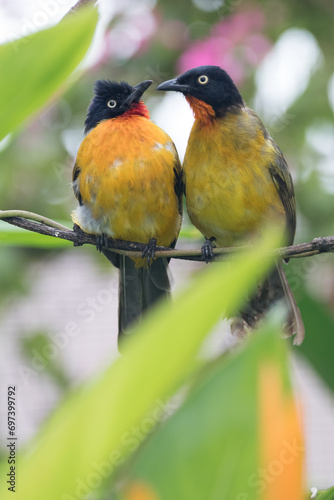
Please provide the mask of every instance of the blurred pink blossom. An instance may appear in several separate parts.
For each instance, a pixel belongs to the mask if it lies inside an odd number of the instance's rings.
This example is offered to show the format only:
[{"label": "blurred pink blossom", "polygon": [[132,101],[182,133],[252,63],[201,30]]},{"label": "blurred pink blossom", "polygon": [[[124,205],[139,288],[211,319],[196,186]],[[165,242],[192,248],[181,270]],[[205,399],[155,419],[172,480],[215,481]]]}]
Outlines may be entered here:
[{"label": "blurred pink blossom", "polygon": [[264,14],[258,9],[253,9],[232,15],[212,27],[210,36],[203,40],[192,42],[178,60],[178,72],[183,72],[194,67],[204,65],[218,65],[225,69],[231,76],[237,85],[242,83],[248,71],[258,65],[271,47],[270,41],[263,33],[265,22]]},{"label": "blurred pink blossom", "polygon": [[156,30],[157,23],[153,11],[143,4],[138,3],[132,10],[123,9],[122,16],[118,22],[113,25],[111,29],[107,33],[105,39],[105,55],[107,59],[114,57],[123,60],[129,59],[139,53],[146,52],[150,41]]}]

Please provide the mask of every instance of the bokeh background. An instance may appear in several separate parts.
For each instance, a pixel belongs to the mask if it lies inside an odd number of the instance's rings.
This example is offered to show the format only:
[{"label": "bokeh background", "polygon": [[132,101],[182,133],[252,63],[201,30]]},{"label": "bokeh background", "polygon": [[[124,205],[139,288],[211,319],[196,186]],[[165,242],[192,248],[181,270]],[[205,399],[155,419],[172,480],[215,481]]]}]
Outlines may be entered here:
[{"label": "bokeh background", "polygon": [[[295,184],[298,213],[296,243],[334,234],[334,98],[333,31],[334,3],[330,0],[306,0],[299,2],[284,0],[192,0],[181,1],[171,0],[101,0],[98,4],[101,16],[93,45],[81,68],[74,86],[55,96],[45,109],[16,133],[0,142],[0,210],[19,209],[32,211],[69,224],[71,212],[76,205],[70,186],[72,166],[77,149],[83,137],[83,123],[95,80],[103,77],[137,84],[146,78],[155,81],[145,96],[152,120],[171,134],[182,159],[193,120],[191,111],[181,95],[157,93],[156,85],[192,67],[204,64],[220,65],[231,75],[248,104],[255,109],[283,151],[291,169]],[[117,273],[93,247],[37,248],[32,244],[20,248],[7,245],[0,232],[0,372],[1,378],[0,437],[5,426],[5,396],[8,385],[18,385],[18,429],[22,445],[36,433],[43,421],[69,390],[96,373],[116,355],[117,307]],[[332,254],[305,259],[293,259],[287,266],[287,275],[305,320],[306,340],[301,348],[294,348],[291,368],[303,411],[307,450],[308,485],[323,488],[334,485],[334,368],[334,272]],[[73,4],[71,0],[2,0],[0,4],[0,43],[11,41],[57,23]],[[226,322],[221,322],[202,355],[214,355],[233,345]],[[199,265],[171,262],[175,290],[182,286]],[[198,247],[201,241],[185,216],[183,230],[177,247]]]}]

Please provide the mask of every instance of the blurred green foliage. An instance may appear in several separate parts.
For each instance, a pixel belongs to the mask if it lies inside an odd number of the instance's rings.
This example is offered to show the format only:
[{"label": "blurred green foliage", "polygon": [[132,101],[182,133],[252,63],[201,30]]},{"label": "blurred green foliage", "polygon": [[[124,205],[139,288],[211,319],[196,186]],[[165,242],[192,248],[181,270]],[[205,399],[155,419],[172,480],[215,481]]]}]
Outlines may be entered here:
[{"label": "blurred green foliage", "polygon": [[[253,339],[227,366],[220,362],[206,365],[203,378],[203,363],[199,363],[197,356],[203,340],[223,314],[234,314],[272,262],[267,258],[268,252],[277,245],[277,239],[268,234],[266,239],[245,255],[237,256],[227,270],[223,264],[209,267],[195,277],[171,308],[170,303],[162,303],[136,327],[136,332],[124,341],[123,356],[96,378],[67,397],[35,439],[33,449],[20,450],[20,486],[15,493],[18,500],[64,500],[86,497],[93,490],[93,498],[106,498],[100,490],[111,475],[119,474],[126,459],[141,443],[160,418],[172,414],[165,400],[186,383],[192,382],[198,393],[191,391],[188,405],[170,422],[172,427],[186,424],[187,429],[182,438],[182,450],[169,439],[172,449],[169,453],[169,473],[161,483],[161,471],[153,483],[159,492],[159,498],[171,499],[177,481],[180,491],[174,498],[185,498],[184,493],[189,491],[189,484],[195,484],[196,498],[203,498],[203,488],[209,488],[201,478],[209,479],[212,462],[218,468],[220,485],[233,494],[246,486],[249,474],[261,464],[261,440],[259,436],[261,428],[261,392],[258,387],[261,380],[261,369],[271,365],[277,375],[281,389],[277,396],[284,406],[284,398],[292,399],[287,368],[286,347],[278,335],[277,326]],[[184,420],[183,413],[189,411],[189,405],[201,421],[201,411],[209,424],[215,422],[214,428],[204,425],[195,440],[190,427]],[[26,351],[41,360],[47,344],[45,335],[38,334],[26,344]],[[212,411],[203,397],[214,405],[221,392],[225,393],[218,410]],[[194,470],[187,458],[189,454],[197,457],[196,465],[203,474],[194,474]],[[156,454],[165,453],[162,443],[149,455],[154,464]],[[2,483],[0,487],[1,498],[9,498],[6,484]],[[177,453],[182,469],[173,467],[173,453]],[[226,464],[231,458],[233,469],[226,467],[220,470],[221,458]],[[0,473],[2,477],[8,463],[4,460],[0,465]],[[290,425],[283,407],[279,406],[288,429]],[[225,403],[234,408],[232,413],[224,413]],[[133,435],[133,428],[139,425],[142,432]],[[242,467],[237,466],[236,461],[242,452]],[[289,433],[283,433],[278,439],[289,438]],[[148,430],[144,422],[153,418]],[[301,492],[301,479],[295,479]],[[216,498],[208,489],[208,498]],[[170,426],[163,431],[162,436],[169,432]],[[56,366],[48,363],[48,371]],[[216,447],[220,439],[223,446]],[[234,424],[231,432],[231,418]]]},{"label": "blurred green foliage", "polygon": [[319,491],[316,497],[314,497],[318,500],[333,500],[334,496],[334,488],[331,488],[325,491]]},{"label": "blurred green foliage", "polygon": [[34,369],[38,369],[45,372],[60,389],[66,389],[69,385],[69,380],[64,371],[59,358],[54,359],[53,354],[54,347],[50,339],[45,332],[39,332],[30,333],[29,337],[22,339],[21,347],[24,356]]},{"label": "blurred green foliage", "polygon": [[[94,81],[99,78],[125,79],[133,84],[150,77],[157,82],[179,73],[179,57],[197,41],[210,38],[216,26],[254,8],[260,9],[266,20],[263,32],[273,45],[285,30],[296,27],[309,31],[315,38],[322,52],[322,61],[316,69],[305,91],[292,105],[280,125],[266,124],[286,157],[294,175],[298,210],[298,241],[306,241],[318,236],[334,234],[334,196],[333,179],[328,168],[321,167],[329,160],[322,136],[309,141],[311,132],[332,126],[333,110],[328,94],[329,79],[333,76],[332,53],[334,34],[332,27],[334,4],[331,0],[295,2],[273,0],[249,2],[229,1],[220,9],[207,13],[188,1],[186,10],[180,1],[159,0],[156,4],[147,2],[148,11],[131,17],[129,10],[120,10],[107,29],[102,50],[74,86],[63,86],[64,81],[83,55],[91,40],[94,18],[86,19],[78,31],[67,30],[60,46],[54,41],[54,51],[47,53],[43,46],[44,59],[34,57],[34,65],[25,59],[28,68],[38,68],[32,74],[41,80],[25,88],[4,46],[0,47],[0,58],[8,69],[8,77],[1,82],[10,86],[13,94],[5,93],[6,101],[2,109],[6,116],[2,119],[3,135],[44,104],[44,110],[1,144],[0,195],[2,209],[23,209],[43,214],[51,218],[69,220],[75,201],[70,188],[71,172],[75,150],[82,137],[85,114],[91,96]],[[34,471],[45,470],[45,476],[39,474],[41,498],[57,498],[49,488],[47,473],[54,473],[45,458],[54,455],[57,471],[67,471],[65,479],[72,488],[75,474],[87,474],[87,456],[95,451],[101,459],[107,448],[103,431],[95,441],[92,412],[101,401],[109,401],[111,376],[115,389],[115,407],[118,411],[114,432],[114,445],[131,421],[122,422],[126,407],[134,422],[141,417],[153,402],[152,386],[160,397],[176,387],[186,372],[194,369],[194,364],[176,364],[171,371],[172,352],[169,358],[161,350],[161,340],[166,334],[166,344],[179,350],[179,362],[190,347],[186,341],[192,330],[190,323],[183,325],[180,309],[174,309],[181,332],[187,332],[183,341],[168,339],[168,321],[174,318],[168,314],[155,351],[144,335],[133,346],[132,359],[139,364],[135,349],[144,349],[138,370],[143,377],[144,394],[137,390],[139,379],[128,379],[127,364],[113,366],[107,376],[101,379],[101,393],[94,393],[86,388],[61,408],[40,441],[43,447],[36,452],[36,461],[27,466],[25,479],[32,497],[21,491],[22,498],[38,498],[35,494]],[[333,257],[328,255],[322,260],[306,259],[289,262],[288,274],[294,292],[300,304],[306,327],[306,340],[300,351],[310,362],[329,387],[333,390],[332,362],[334,322],[333,318],[334,272],[328,270]],[[28,263],[42,254],[47,261],[49,244],[53,249],[55,243],[34,234],[28,234],[0,223],[0,297],[29,290],[23,278]],[[192,319],[195,328],[201,325],[203,336],[222,313],[223,301],[219,294],[219,306],[212,317],[204,314],[202,305],[217,305],[216,275],[208,288],[199,289],[204,295],[197,308],[193,306],[194,293],[187,296],[191,307],[187,320]],[[148,27],[149,16],[155,28],[127,56],[116,50],[127,46],[129,34]],[[256,89],[254,79],[257,69],[247,67],[239,87],[246,100],[252,104]],[[41,332],[36,332],[22,346],[26,357],[47,348],[47,337]],[[63,463],[66,452],[62,442],[67,436],[73,440],[75,451],[87,446],[84,457],[74,454],[65,467]],[[62,48],[68,65],[58,64],[54,79],[43,72],[52,68],[51,53],[59,56]],[[63,388],[68,383],[60,365],[48,364],[49,373]],[[163,368],[166,377],[161,380],[139,370],[150,362],[158,374]],[[48,33],[61,33],[63,24],[39,34],[34,38],[47,44]],[[145,453],[135,466],[141,471],[145,469],[145,461],[153,458]],[[236,288],[245,285],[247,272],[241,267],[245,275],[234,280]],[[104,415],[102,430],[107,430],[112,418],[110,413]],[[23,89],[33,93],[34,100],[22,92],[23,102],[14,96]],[[137,405],[136,413],[126,406],[133,398]],[[21,49],[33,48],[34,34]],[[71,52],[66,43],[77,43],[83,42]],[[322,280],[327,283],[322,294],[317,291]],[[155,379],[156,385],[145,385],[146,377]],[[183,233],[192,236],[196,234],[188,225]],[[151,446],[153,457],[158,445],[152,440]],[[333,498],[333,493],[321,493],[321,498]],[[58,243],[60,252],[68,243]],[[88,31],[82,29],[86,21],[90,27]],[[241,365],[239,376],[245,380]],[[111,36],[119,32],[116,42]],[[237,49],[232,57],[239,58]],[[178,335],[180,330],[169,329]],[[133,384],[131,393],[127,384]],[[285,377],[284,366],[280,374]]]},{"label": "blurred green foliage", "polygon": [[[182,500],[189,498],[196,500],[226,498],[258,498],[266,482],[257,465],[267,467],[261,460],[261,392],[259,387],[263,369],[269,365],[279,370],[282,385],[288,381],[286,352],[284,344],[278,339],[276,327],[266,325],[265,333],[259,331],[259,336],[251,341],[245,350],[241,350],[231,357],[220,359],[201,374],[200,382],[174,415],[162,425],[135,457],[125,473],[128,482],[151,485],[153,491],[157,492],[157,497],[162,500]],[[286,491],[282,485],[283,480],[281,476],[276,485],[277,490]],[[282,425],[285,419],[283,410],[280,416]],[[275,422],[268,423],[275,433]],[[294,484],[289,484],[290,489],[294,490]],[[270,481],[273,479],[267,471]]]},{"label": "blurred green foliage", "polygon": [[[15,129],[28,117],[48,101],[73,71],[86,53],[94,33],[97,19],[97,12],[86,8],[74,22],[70,17],[64,18],[62,22],[54,27],[0,46],[0,67],[6,68],[6,78],[1,78],[0,89],[0,140]],[[20,87],[20,92],[13,82],[25,82]]]}]

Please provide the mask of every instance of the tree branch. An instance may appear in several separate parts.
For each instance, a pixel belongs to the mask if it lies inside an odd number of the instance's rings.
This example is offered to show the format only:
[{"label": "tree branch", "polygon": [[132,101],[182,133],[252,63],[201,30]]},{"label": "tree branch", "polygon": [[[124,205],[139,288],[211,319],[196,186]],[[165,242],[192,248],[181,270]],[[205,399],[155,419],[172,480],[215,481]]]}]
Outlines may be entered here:
[{"label": "tree branch", "polygon": [[[14,210],[8,211],[0,211],[0,219],[12,225],[37,233],[66,240],[73,242],[74,246],[80,246],[86,244],[96,245],[96,236],[79,230],[71,230],[64,226],[52,220],[40,215],[29,212]],[[310,242],[277,249],[274,251],[274,255],[282,258],[298,258],[312,256],[317,254],[334,252],[334,236],[316,238]],[[119,240],[108,238],[108,244],[107,248],[117,253],[132,257],[140,257],[146,245],[142,243]],[[159,258],[163,256],[178,259],[198,261],[204,261],[202,254],[201,249],[183,250],[173,249],[157,246],[155,256]],[[246,249],[245,246],[236,247],[214,248],[214,255],[222,257],[230,255]]]},{"label": "tree branch", "polygon": [[72,14],[77,12],[78,9],[90,3],[95,3],[96,0],[78,0],[74,6],[66,13],[64,17],[65,17]]},{"label": "tree branch", "polygon": [[[1,211],[0,209],[0,219],[9,218],[16,218],[29,219],[54,228],[66,231],[70,230],[69,228],[43,216],[31,212],[20,210],[15,210]],[[28,227],[26,229],[30,230]]]}]

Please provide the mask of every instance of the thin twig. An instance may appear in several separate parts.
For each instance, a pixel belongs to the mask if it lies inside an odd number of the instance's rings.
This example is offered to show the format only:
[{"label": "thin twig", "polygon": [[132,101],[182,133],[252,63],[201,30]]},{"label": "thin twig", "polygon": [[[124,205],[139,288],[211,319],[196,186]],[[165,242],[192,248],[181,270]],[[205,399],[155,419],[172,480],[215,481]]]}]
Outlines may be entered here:
[{"label": "thin twig", "polygon": [[74,6],[66,13],[64,17],[68,17],[67,16],[77,12],[78,9],[81,8],[90,3],[95,3],[96,0],[78,0]]},{"label": "thin twig", "polygon": [[[82,231],[74,231],[58,223],[40,215],[23,211],[12,210],[8,211],[0,211],[0,217],[3,221],[26,230],[49,236],[67,240],[73,242],[74,246],[80,246],[86,244],[97,245],[96,236]],[[282,258],[298,258],[312,256],[317,254],[334,252],[334,236],[316,238],[310,242],[276,249],[273,254]],[[107,248],[117,253],[133,257],[140,257],[146,245],[142,243],[119,240],[114,240],[109,238]],[[180,250],[157,246],[155,257],[168,257],[178,259],[200,261],[204,260],[200,249]],[[246,246],[235,247],[214,248],[214,255],[221,257],[230,255],[238,252],[247,250]]]},{"label": "thin twig", "polygon": [[69,228],[57,222],[43,216],[31,212],[20,210],[15,210],[1,211],[0,209],[0,219],[12,217],[16,218],[17,217],[25,219],[29,219],[54,228],[64,230],[68,232]]}]

